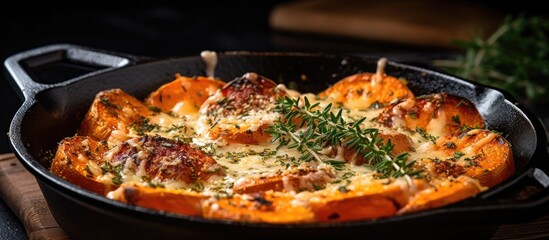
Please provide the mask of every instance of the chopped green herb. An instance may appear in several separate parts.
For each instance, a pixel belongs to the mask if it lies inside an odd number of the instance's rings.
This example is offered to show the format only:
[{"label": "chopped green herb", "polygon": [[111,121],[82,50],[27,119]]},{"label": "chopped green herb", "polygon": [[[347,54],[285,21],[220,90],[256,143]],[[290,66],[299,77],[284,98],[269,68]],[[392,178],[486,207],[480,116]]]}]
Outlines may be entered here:
[{"label": "chopped green herb", "polygon": [[339,192],[346,193],[350,191],[350,190],[345,187],[348,185],[343,185],[345,186],[340,186],[338,189]]},{"label": "chopped green herb", "polygon": [[343,161],[333,160],[326,160],[323,162],[327,163],[332,166],[337,170],[342,170],[343,168],[347,163]]},{"label": "chopped green herb", "polygon": [[119,164],[115,166],[111,165],[109,161],[105,161],[101,168],[103,172],[103,174],[105,174],[109,173],[113,175],[111,179],[111,180],[113,183],[114,184],[119,185],[122,183],[122,179],[121,172],[123,168],[123,164]]},{"label": "chopped green herb", "polygon": [[459,125],[461,125],[461,123],[459,115],[455,114],[457,115],[452,116],[452,118],[451,118],[453,122]]},{"label": "chopped green herb", "polygon": [[454,161],[458,160],[466,154],[459,151],[458,151],[456,152],[455,152],[452,158],[449,158],[449,160],[454,160]]},{"label": "chopped green herb", "polygon": [[115,108],[120,110],[121,109],[122,109],[120,105],[116,104],[112,104],[109,100],[108,98],[102,97],[101,99],[100,97],[100,102],[106,106],[110,108],[114,107]]},{"label": "chopped green herb", "polygon": [[416,112],[412,110],[408,111],[408,116],[412,119],[417,119],[418,115],[417,117],[417,112]]},{"label": "chopped green herb", "polygon": [[377,101],[376,101],[370,105],[369,108],[372,109],[379,109],[383,107],[383,105]]},{"label": "chopped green herb", "polygon": [[445,144],[446,148],[451,149],[455,149],[457,147],[455,143],[453,142],[448,142]]},{"label": "chopped green herb", "polygon": [[162,112],[161,111],[161,109],[155,106],[149,106],[148,109],[156,113]]},{"label": "chopped green herb", "polygon": [[416,129],[415,131],[420,134],[423,138],[432,142],[435,143],[437,139],[438,138],[434,136],[427,133],[424,129],[420,127],[416,127]]},{"label": "chopped green herb", "polygon": [[91,170],[87,164],[84,169],[85,169],[85,171],[89,174],[86,176],[90,177],[93,177],[93,174]]},{"label": "chopped green herb", "polygon": [[149,119],[145,117],[142,117],[141,119],[141,123],[139,124],[134,124],[133,126],[135,130],[136,130],[138,135],[142,136],[147,132],[152,132],[152,131],[160,129],[160,126],[157,124],[151,124]]}]

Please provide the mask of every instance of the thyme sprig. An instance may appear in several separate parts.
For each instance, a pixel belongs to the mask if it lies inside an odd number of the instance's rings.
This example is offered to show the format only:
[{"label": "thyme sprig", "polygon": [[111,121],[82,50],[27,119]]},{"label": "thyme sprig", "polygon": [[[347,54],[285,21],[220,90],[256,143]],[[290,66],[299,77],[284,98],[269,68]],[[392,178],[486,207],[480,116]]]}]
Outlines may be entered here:
[{"label": "thyme sprig", "polygon": [[360,125],[367,119],[365,118],[348,121],[343,118],[343,107],[332,112],[332,103],[321,109],[318,103],[311,104],[307,97],[294,99],[287,97],[282,97],[277,100],[274,111],[281,113],[283,115],[265,131],[272,136],[272,142],[279,142],[278,148],[285,146],[291,149],[295,148],[303,154],[299,160],[324,162],[331,165],[342,162],[331,159],[323,153],[323,149],[330,146],[341,146],[353,149],[367,159],[370,166],[384,178],[392,177],[396,178],[404,176],[411,182],[411,177],[419,177],[421,172],[412,170],[413,161],[407,161],[408,153],[403,153],[395,157],[391,153],[394,147],[390,140],[385,141],[378,136],[379,130],[375,128],[365,128]]}]

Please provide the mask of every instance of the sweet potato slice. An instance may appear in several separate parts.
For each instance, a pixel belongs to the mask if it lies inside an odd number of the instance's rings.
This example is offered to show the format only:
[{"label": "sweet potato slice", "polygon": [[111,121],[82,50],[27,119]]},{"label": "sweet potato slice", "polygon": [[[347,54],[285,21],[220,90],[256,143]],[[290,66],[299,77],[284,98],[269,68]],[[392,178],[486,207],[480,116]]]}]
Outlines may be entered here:
[{"label": "sweet potato slice", "polygon": [[400,207],[406,204],[410,196],[413,196],[414,192],[418,190],[422,190],[426,185],[425,181],[419,180],[414,180],[412,186],[400,180],[387,184],[381,181],[374,181],[356,182],[352,183],[348,186],[342,187],[336,189],[332,188],[315,192],[313,197],[309,199],[309,203],[315,216],[315,221],[326,222],[333,222],[366,219],[372,219],[391,216],[396,214]]},{"label": "sweet potato slice", "polygon": [[314,191],[319,188],[323,188],[334,179],[336,173],[324,168],[306,167],[304,168],[295,168],[278,175],[269,176],[251,177],[237,181],[233,187],[233,191],[237,193],[252,193],[270,191],[268,190],[277,191],[295,192],[306,191]]},{"label": "sweet potato slice", "polygon": [[512,151],[510,144],[500,135],[491,131],[482,129],[475,129],[464,132],[452,134],[438,140],[435,148],[450,157],[446,159],[429,159],[423,161],[434,174],[441,176],[457,176],[463,174],[478,179],[483,186],[492,187],[513,175],[515,170]]},{"label": "sweet potato slice", "polygon": [[198,216],[202,215],[201,202],[208,197],[199,193],[183,190],[170,190],[162,188],[155,188],[126,183],[121,185],[118,189],[108,194],[107,197],[115,200],[133,205],[159,210],[167,211],[192,216]]},{"label": "sweet potato slice", "polygon": [[277,97],[282,96],[286,94],[283,89],[279,89],[273,81],[255,73],[248,73],[241,77],[236,79],[228,83],[222,88],[220,92],[209,98],[202,106],[200,112],[201,115],[198,122],[197,133],[201,136],[214,140],[219,139],[229,143],[256,144],[266,142],[271,139],[270,135],[264,132],[268,125],[279,118],[279,114],[272,111]]},{"label": "sweet potato slice", "polygon": [[382,75],[371,73],[360,73],[349,76],[339,81],[329,88],[319,94],[319,97],[327,98],[334,102],[342,103],[345,107],[353,109],[368,109],[372,107],[378,108],[400,99],[414,98],[414,94],[408,88],[405,81],[383,74]]},{"label": "sweet potato slice", "polygon": [[96,177],[102,175],[102,171],[100,167],[104,162],[103,154],[108,150],[106,145],[88,137],[82,136],[75,136],[61,141],[51,165],[50,171],[58,176],[87,190],[103,195],[110,191],[114,186],[97,181]]},{"label": "sweet potato slice", "polygon": [[364,196],[345,198],[335,201],[330,201],[319,203],[317,202],[312,204],[316,220],[320,222],[329,222],[346,221],[362,219],[372,219],[391,216],[397,213],[397,207],[392,199],[386,196],[378,194]]},{"label": "sweet potato slice", "polygon": [[159,108],[162,112],[169,112],[177,116],[183,116],[191,114],[197,114],[200,107],[208,97],[212,96],[218,89],[222,88],[225,84],[224,82],[210,78],[204,77],[194,77],[192,78],[186,77],[176,74],[176,79],[173,81],[163,85],[155,91],[151,93],[145,101],[147,105]]},{"label": "sweet potato slice", "polygon": [[127,94],[120,89],[112,89],[98,93],[91,106],[84,118],[78,131],[79,135],[89,136],[101,140],[105,140],[114,145],[118,144],[129,138],[128,134],[131,126],[141,124],[145,118],[154,114],[150,109],[137,99]]},{"label": "sweet potato slice", "polygon": [[238,195],[228,198],[224,198],[217,200],[205,201],[203,205],[203,216],[207,218],[227,220],[233,220],[245,222],[253,222],[274,223],[278,224],[287,223],[296,223],[311,222],[315,219],[309,208],[293,202],[293,196],[290,194],[270,192],[260,193]]},{"label": "sweet potato slice", "polygon": [[394,146],[394,147],[391,153],[395,156],[405,152],[410,152],[412,148],[412,141],[409,136],[406,135],[401,133],[395,132],[391,132],[387,131],[385,132],[381,132],[378,136],[384,140],[384,142],[389,141],[389,139]]},{"label": "sweet potato slice", "polygon": [[222,174],[222,169],[213,158],[199,149],[195,148],[188,144],[165,138],[158,136],[144,136],[142,137],[134,138],[124,142],[112,150],[112,159],[111,161],[113,165],[124,165],[124,171],[137,175],[137,177],[156,182],[184,182],[187,184],[191,184],[199,180],[206,180],[211,176],[215,174]]},{"label": "sweet potato slice", "polygon": [[465,176],[461,176],[455,179],[445,179],[436,181],[433,187],[427,188],[419,192],[402,208],[397,212],[401,214],[436,208],[451,204],[473,196],[484,190],[478,183],[477,180]]},{"label": "sweet potato slice", "polygon": [[211,156],[187,144],[156,136],[147,136],[130,139],[110,150],[104,144],[86,136],[76,136],[63,140],[60,144],[50,170],[57,175],[86,189],[102,194],[111,190],[111,185],[118,185],[125,181],[135,181],[152,185],[159,183],[164,184],[178,184],[184,186],[200,181],[206,180],[214,174],[224,174],[220,167]]},{"label": "sweet potato slice", "polygon": [[270,190],[275,191],[282,191],[284,188],[283,175],[275,175],[277,176],[263,177],[258,177],[248,178],[244,180],[237,182],[233,188],[233,191],[240,194],[247,193],[265,192]]},{"label": "sweet potato slice", "polygon": [[422,131],[428,133],[434,137],[438,137],[453,133],[464,127],[475,128],[484,128],[484,120],[472,103],[465,99],[443,93],[438,93],[429,95],[422,96],[415,99],[410,99],[394,104],[387,106],[377,119],[378,122],[389,127],[405,127],[414,131]]}]

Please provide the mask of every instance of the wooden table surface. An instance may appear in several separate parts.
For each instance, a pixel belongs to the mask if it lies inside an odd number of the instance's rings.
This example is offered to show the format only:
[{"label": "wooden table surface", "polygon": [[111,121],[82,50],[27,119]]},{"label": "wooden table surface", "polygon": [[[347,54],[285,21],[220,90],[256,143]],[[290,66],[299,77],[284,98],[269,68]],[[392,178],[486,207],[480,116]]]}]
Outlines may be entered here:
[{"label": "wooden table surface", "polygon": [[[34,178],[20,163],[13,154],[0,154],[0,196],[19,218],[24,226],[27,235],[29,239],[67,239],[69,238],[51,215],[44,198]],[[500,225],[490,239],[549,239],[549,212],[541,217],[532,221],[518,224],[510,224]],[[0,216],[0,221],[2,221],[2,216]]]}]

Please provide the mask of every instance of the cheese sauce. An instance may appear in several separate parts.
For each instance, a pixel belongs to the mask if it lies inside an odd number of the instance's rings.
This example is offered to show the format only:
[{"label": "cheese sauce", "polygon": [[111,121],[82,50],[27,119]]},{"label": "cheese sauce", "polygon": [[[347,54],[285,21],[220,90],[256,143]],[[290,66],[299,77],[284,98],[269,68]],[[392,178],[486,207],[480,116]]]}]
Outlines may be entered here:
[{"label": "cheese sauce", "polygon": [[[244,185],[251,179],[264,179],[283,175],[282,181],[286,191],[297,193],[301,192],[290,182],[297,171],[310,170],[315,174],[306,174],[301,177],[298,187],[312,186],[316,189],[336,190],[348,187],[353,188],[353,184],[375,181],[379,181],[371,167],[366,164],[360,165],[353,164],[356,159],[356,154],[350,159],[345,159],[345,149],[341,147],[328,147],[319,152],[321,158],[330,163],[307,162],[301,159],[302,154],[294,148],[290,149],[286,146],[279,147],[277,142],[268,142],[256,145],[229,143],[216,139],[209,138],[208,133],[214,126],[226,130],[235,128],[254,131],[265,125],[270,125],[281,117],[279,113],[263,109],[250,111],[244,116],[229,116],[213,123],[206,113],[206,108],[202,107],[199,115],[190,115],[183,117],[178,117],[163,113],[159,113],[147,119],[146,123],[151,126],[143,134],[156,135],[192,144],[210,155],[224,169],[224,174],[212,176],[206,181],[189,184],[174,181],[162,182],[163,186],[168,189],[188,189],[212,196],[219,194],[234,194],[233,187]],[[356,109],[343,108],[339,103],[321,99],[310,93],[303,94],[287,89],[283,84],[276,87],[285,91],[292,97],[307,98],[311,104],[319,103],[318,109],[323,109],[331,104],[331,111],[337,114],[340,110],[344,120],[350,122],[365,118],[361,125],[362,128],[376,128],[381,133],[387,135],[403,135],[409,137],[409,161],[413,160],[420,161],[424,159],[434,160],[452,158],[447,153],[436,148],[434,142],[438,136],[427,136],[423,133],[413,131],[398,125],[394,128],[387,128],[376,122],[377,117],[384,109],[375,107]],[[123,169],[138,169],[138,171],[121,170],[121,176],[124,182],[143,183],[140,167],[127,162]],[[466,157],[472,157],[479,146],[474,145],[463,151]],[[438,130],[444,119],[440,118],[430,124],[429,129]],[[205,104],[220,101],[221,95],[219,91],[207,100]],[[111,181],[113,176],[108,173],[99,178],[103,181]],[[135,129],[130,129],[128,136],[137,136],[141,134]],[[490,135],[476,145],[492,140],[495,137]],[[92,166],[91,172],[98,172],[98,166]],[[319,185],[312,184],[306,181],[320,181]],[[409,104],[405,102],[400,104]]]},{"label": "cheese sauce", "polygon": [[[268,142],[259,145],[239,144],[222,142],[217,139],[209,139],[206,133],[211,129],[213,124],[206,124],[204,109],[200,109],[201,115],[189,115],[182,117],[175,116],[164,113],[158,113],[145,120],[146,130],[135,128],[128,128],[128,133],[120,133],[126,138],[139,136],[144,134],[163,137],[193,144],[213,157],[217,163],[223,167],[225,174],[221,176],[214,176],[202,183],[199,189],[183,182],[167,181],[162,182],[162,186],[168,189],[193,189],[208,195],[223,193],[232,194],[232,187],[249,179],[270,177],[293,174],[300,169],[312,169],[325,172],[326,176],[322,176],[330,180],[324,187],[329,188],[337,188],[353,178],[372,179],[374,172],[367,165],[360,166],[345,163],[343,148],[333,149],[329,148],[325,149],[326,154],[322,157],[338,163],[336,167],[331,165],[306,162],[299,158],[303,155],[298,150],[285,147],[278,148],[278,143]],[[237,125],[255,132],[261,125],[271,124],[279,118],[280,114],[273,111],[255,110],[242,117],[234,117],[230,116],[215,124],[224,128]],[[356,110],[342,109],[344,118],[350,121],[365,118],[371,121],[364,121],[363,127],[380,127],[374,120],[382,109]],[[125,162],[124,168],[120,173],[123,182],[143,184],[142,176],[145,176],[142,164],[136,165],[132,158]],[[301,94],[297,91],[289,90],[282,84],[276,87],[285,90],[293,97],[307,97],[311,103],[319,102],[319,108],[324,108],[332,103],[332,111],[338,111],[340,107],[335,103],[316,98],[314,94]],[[100,166],[91,166],[90,170],[98,175],[97,180],[104,182],[111,182],[114,175],[110,173],[100,174]],[[219,93],[206,100],[212,102],[218,101]],[[336,152],[329,157],[329,152]]]}]

